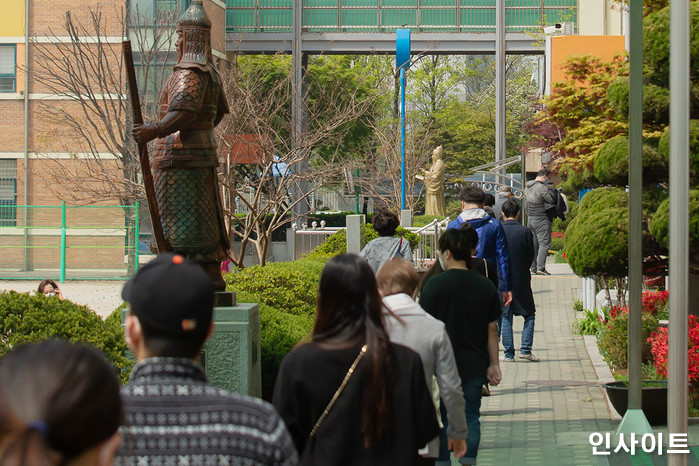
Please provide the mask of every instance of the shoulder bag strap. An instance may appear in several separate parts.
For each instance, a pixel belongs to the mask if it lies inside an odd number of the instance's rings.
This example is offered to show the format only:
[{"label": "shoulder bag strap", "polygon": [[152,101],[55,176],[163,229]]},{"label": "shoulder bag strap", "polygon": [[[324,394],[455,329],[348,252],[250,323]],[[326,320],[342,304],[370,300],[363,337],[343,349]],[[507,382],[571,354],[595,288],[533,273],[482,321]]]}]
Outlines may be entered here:
[{"label": "shoulder bag strap", "polygon": [[314,437],[321,424],[328,414],[347,384],[351,376],[362,358],[365,354],[367,349],[367,345],[363,345],[358,355],[349,369],[342,382],[327,406],[321,415],[310,433],[306,442],[307,443]]},{"label": "shoulder bag strap", "polygon": [[485,274],[486,278],[489,278],[488,267],[488,263],[486,259],[484,258],[482,258],[484,265],[485,270]]}]

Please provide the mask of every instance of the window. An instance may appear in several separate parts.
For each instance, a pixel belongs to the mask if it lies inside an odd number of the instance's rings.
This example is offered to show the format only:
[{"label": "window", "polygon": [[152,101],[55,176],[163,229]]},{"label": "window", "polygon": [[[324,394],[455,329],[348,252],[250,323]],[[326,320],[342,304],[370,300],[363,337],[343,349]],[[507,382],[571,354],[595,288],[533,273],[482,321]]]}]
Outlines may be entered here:
[{"label": "window", "polygon": [[0,45],[0,92],[16,92],[16,45],[12,44],[13,45]]},{"label": "window", "polygon": [[17,159],[0,159],[0,226],[11,227],[16,226],[17,216]]}]

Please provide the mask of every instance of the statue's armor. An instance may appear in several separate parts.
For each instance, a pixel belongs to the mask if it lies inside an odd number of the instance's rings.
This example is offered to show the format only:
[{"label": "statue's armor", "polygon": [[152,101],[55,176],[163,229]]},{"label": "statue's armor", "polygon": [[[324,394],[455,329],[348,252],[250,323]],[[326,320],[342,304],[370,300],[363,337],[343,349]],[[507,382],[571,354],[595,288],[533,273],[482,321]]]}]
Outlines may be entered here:
[{"label": "statue's armor", "polygon": [[169,112],[187,111],[196,114],[196,118],[181,130],[155,140],[152,163],[152,169],[158,207],[160,212],[166,246],[169,251],[178,252],[200,261],[222,259],[222,252],[230,249],[223,220],[216,173],[218,162],[213,130],[218,108],[221,89],[220,81],[209,72],[202,71],[199,67],[178,65],[167,81],[161,95],[161,120]]}]

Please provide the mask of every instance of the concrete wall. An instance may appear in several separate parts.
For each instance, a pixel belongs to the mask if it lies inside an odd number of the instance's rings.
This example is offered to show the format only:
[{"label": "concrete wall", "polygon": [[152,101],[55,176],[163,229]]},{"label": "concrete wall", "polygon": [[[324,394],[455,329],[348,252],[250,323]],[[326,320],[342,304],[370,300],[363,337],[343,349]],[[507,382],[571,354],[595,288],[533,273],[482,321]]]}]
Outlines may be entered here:
[{"label": "concrete wall", "polygon": [[578,21],[578,34],[587,36],[600,35],[624,35],[624,21],[622,8],[619,3],[611,0],[579,0]]}]

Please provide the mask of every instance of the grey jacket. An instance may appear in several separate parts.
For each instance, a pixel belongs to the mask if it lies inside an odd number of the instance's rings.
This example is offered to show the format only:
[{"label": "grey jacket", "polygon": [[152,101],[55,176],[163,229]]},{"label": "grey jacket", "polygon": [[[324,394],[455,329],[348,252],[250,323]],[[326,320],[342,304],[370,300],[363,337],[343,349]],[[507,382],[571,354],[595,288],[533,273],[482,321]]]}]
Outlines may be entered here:
[{"label": "grey jacket", "polygon": [[401,237],[391,236],[383,236],[370,241],[358,254],[368,262],[375,274],[376,274],[382,265],[396,256],[397,253],[404,258],[412,262],[413,258],[409,241]]},{"label": "grey jacket", "polygon": [[[449,337],[446,332],[444,323],[436,319],[423,310],[410,296],[401,293],[382,298],[384,306],[394,312],[400,320],[388,312],[384,312],[386,330],[392,342],[406,346],[418,353],[422,361],[427,385],[431,391],[433,374],[436,378],[439,388],[439,394],[446,407],[448,420],[447,437],[459,440],[467,438],[467,428],[465,414],[465,404],[462,387]],[[439,452],[439,438],[434,438],[428,445],[427,457],[437,457]]]},{"label": "grey jacket", "polygon": [[556,199],[555,195],[549,191],[549,188],[540,181],[532,180],[526,183],[525,195],[527,214],[530,217],[539,217],[548,218],[546,212],[546,208],[555,205]]}]

